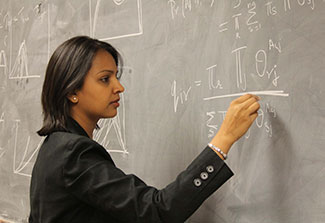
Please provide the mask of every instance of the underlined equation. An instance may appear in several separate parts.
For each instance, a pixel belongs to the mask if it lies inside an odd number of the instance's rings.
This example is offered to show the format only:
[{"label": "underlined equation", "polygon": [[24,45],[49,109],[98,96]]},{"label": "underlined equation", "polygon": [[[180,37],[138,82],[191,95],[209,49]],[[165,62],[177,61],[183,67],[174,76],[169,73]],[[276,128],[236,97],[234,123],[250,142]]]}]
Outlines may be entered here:
[{"label": "underlined equation", "polygon": [[[278,68],[277,64],[268,59],[271,55],[279,58],[283,50],[281,42],[282,41],[271,39],[264,41],[264,47],[257,48],[249,62],[250,66],[243,64],[242,58],[246,51],[250,49],[249,46],[244,46],[233,49],[226,56],[232,60],[233,73],[225,73],[219,68],[223,64],[214,64],[208,67],[203,71],[204,75],[204,79],[194,81],[187,86],[181,86],[175,79],[171,85],[171,90],[170,94],[173,99],[174,111],[176,114],[181,106],[188,106],[191,102],[193,96],[197,94],[196,88],[201,88],[208,89],[210,96],[202,98],[203,102],[218,103],[217,101],[227,98],[235,99],[237,97],[247,94],[252,94],[262,96],[267,96],[261,105],[255,124],[257,128],[261,130],[271,138],[273,134],[272,121],[277,118],[277,111],[270,98],[275,97],[285,98],[291,95],[280,87],[285,86],[281,81],[282,75]],[[212,137],[216,134],[222,122],[226,112],[225,110],[210,110],[205,112],[206,116],[207,137]],[[225,81],[225,76],[230,76],[231,83]],[[250,132],[249,130],[245,137],[249,138]],[[252,86],[257,87],[257,89],[253,89]],[[233,92],[229,93],[230,88]]]},{"label": "underlined equation", "polygon": [[[281,74],[276,63],[272,62],[268,58],[270,54],[276,57],[280,57],[282,50],[281,41],[277,41],[270,38],[265,44],[265,47],[256,50],[249,64],[253,65],[248,67],[243,64],[242,57],[249,48],[249,46],[245,46],[239,47],[231,51],[230,54],[234,61],[233,65],[236,69],[234,74],[228,74],[235,81],[237,92],[224,94],[215,95],[203,98],[204,101],[209,102],[227,98],[233,98],[241,96],[248,93],[261,96],[267,96],[267,100],[271,97],[289,97],[289,93],[282,89],[278,89],[285,84],[281,84]],[[272,101],[271,101],[261,103],[261,107],[258,112],[258,116],[255,122],[257,128],[263,130],[270,138],[273,135],[272,120],[276,118],[277,114],[275,106],[272,105]],[[225,115],[225,111],[208,111],[206,114],[207,121],[206,125],[208,129],[208,136],[209,138],[214,136],[220,126],[216,123],[222,123]],[[224,75],[219,72],[217,65],[207,67],[208,75],[209,90],[213,90],[215,88],[223,89],[222,82],[216,78]],[[251,82],[258,86],[258,89],[254,90],[248,90],[248,86],[252,86]],[[225,86],[226,89],[234,89],[232,86]],[[250,130],[244,137],[249,138],[250,134]],[[261,86],[265,86],[264,89],[261,90]]]},{"label": "underlined equation", "polygon": [[[285,46],[289,43],[285,33],[277,33],[275,25],[279,23],[290,30],[294,27],[294,23],[282,21],[287,15],[291,16],[297,11],[305,11],[312,14],[319,4],[325,4],[325,1],[303,0],[283,0],[279,1],[269,0],[265,1],[237,0],[227,2],[205,1],[169,1],[168,3],[172,20],[177,18],[192,19],[201,8],[205,8],[207,14],[218,5],[228,9],[230,13],[224,13],[220,16],[217,12],[212,13],[217,19],[212,16],[210,26],[214,26],[215,31],[210,33],[211,27],[207,28],[209,35],[217,35],[216,41],[228,44],[221,48],[223,53],[216,58],[214,64],[207,64],[206,68],[199,73],[203,75],[195,80],[185,82],[173,80],[170,86],[170,94],[173,105],[173,112],[178,113],[183,108],[192,104],[200,92],[207,92],[202,97],[203,103],[223,103],[223,99],[229,98],[233,99],[248,93],[262,96],[261,107],[254,125],[269,137],[274,135],[273,124],[278,117],[277,107],[278,102],[291,96],[287,90],[287,81],[290,76],[283,61],[289,56]],[[207,134],[209,138],[214,136],[218,130],[227,111],[214,109],[205,111]],[[250,130],[244,137],[250,138]],[[210,42],[213,38],[206,37]],[[198,89],[204,87],[204,91]],[[219,41],[224,39],[228,41]]]}]

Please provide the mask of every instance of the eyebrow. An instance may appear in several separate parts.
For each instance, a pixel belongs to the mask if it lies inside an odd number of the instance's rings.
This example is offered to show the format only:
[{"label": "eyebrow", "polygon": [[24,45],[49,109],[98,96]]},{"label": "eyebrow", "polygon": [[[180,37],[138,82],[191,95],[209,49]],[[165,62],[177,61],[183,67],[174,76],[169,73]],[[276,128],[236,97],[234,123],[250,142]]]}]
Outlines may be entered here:
[{"label": "eyebrow", "polygon": [[113,74],[116,73],[112,70],[102,70],[98,72],[95,74],[97,75],[101,73],[106,72]]}]

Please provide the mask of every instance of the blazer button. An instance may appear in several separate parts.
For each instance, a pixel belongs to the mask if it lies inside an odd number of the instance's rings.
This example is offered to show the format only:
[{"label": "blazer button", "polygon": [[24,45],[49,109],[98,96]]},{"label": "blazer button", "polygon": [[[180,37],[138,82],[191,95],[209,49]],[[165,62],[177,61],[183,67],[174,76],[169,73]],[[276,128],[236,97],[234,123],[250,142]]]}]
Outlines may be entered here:
[{"label": "blazer button", "polygon": [[195,186],[199,187],[200,185],[201,187],[201,183],[202,184],[200,179],[196,178],[197,179],[193,179],[195,180],[193,181]]},{"label": "blazer button", "polygon": [[214,167],[211,165],[210,165],[206,167],[207,172],[210,173],[214,172]]},{"label": "blazer button", "polygon": [[208,177],[208,173],[204,172],[203,171],[200,175],[200,176],[202,180],[206,180]]}]

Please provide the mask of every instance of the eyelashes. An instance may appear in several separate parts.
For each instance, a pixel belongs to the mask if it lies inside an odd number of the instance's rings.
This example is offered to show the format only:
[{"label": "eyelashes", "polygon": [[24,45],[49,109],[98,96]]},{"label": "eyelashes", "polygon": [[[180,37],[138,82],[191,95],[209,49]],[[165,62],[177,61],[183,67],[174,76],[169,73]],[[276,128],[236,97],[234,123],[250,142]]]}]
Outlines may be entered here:
[{"label": "eyelashes", "polygon": [[115,75],[112,73],[110,73],[104,76],[102,76],[99,80],[104,83],[109,83],[110,79],[110,78],[114,78],[114,77],[119,81],[121,77],[121,74],[118,72],[117,71]]},{"label": "eyelashes", "polygon": [[105,83],[108,83],[109,81],[109,76],[104,76],[106,77],[102,77],[100,80]]}]

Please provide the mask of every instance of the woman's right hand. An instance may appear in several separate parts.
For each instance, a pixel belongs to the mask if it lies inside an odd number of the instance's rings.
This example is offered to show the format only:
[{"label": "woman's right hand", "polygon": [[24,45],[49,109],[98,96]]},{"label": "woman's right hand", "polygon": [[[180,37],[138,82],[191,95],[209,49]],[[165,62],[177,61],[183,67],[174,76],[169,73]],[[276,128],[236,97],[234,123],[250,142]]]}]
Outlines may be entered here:
[{"label": "woman's right hand", "polygon": [[256,118],[257,118],[258,114],[257,112],[260,107],[258,102],[260,98],[257,96],[249,94],[246,94],[232,101],[228,109],[224,120],[218,132],[210,143],[220,148],[224,153],[228,153],[229,150],[232,144],[245,134]]}]

